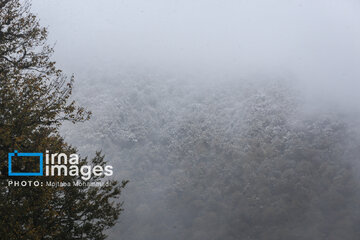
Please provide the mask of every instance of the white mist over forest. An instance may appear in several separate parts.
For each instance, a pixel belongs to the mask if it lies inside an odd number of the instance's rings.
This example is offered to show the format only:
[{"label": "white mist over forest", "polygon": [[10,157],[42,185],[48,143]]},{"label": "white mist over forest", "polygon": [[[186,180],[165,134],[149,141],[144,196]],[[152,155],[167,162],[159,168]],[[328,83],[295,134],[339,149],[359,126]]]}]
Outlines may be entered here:
[{"label": "white mist over forest", "polygon": [[216,75],[221,79],[225,76],[242,76],[252,74],[283,76],[291,75],[299,82],[303,82],[307,90],[321,89],[344,100],[343,95],[357,97],[359,70],[357,66],[360,54],[359,2],[351,0],[311,1],[209,1],[150,1],[138,0],[130,1],[98,0],[80,1],[44,1],[38,0],[33,2],[33,10],[39,13],[42,24],[49,26],[51,40],[56,44],[55,60],[67,71],[76,73],[89,67],[113,71],[117,68],[144,68],[150,71]]},{"label": "white mist over forest", "polygon": [[123,196],[125,212],[120,216],[119,222],[109,233],[111,239],[143,240],[192,239],[339,239],[350,240],[359,234],[360,213],[357,207],[360,201],[359,162],[360,137],[359,133],[360,45],[360,2],[353,0],[296,0],[292,1],[278,0],[201,0],[195,1],[147,0],[33,0],[31,9],[39,16],[41,25],[48,26],[50,43],[55,43],[54,59],[66,74],[75,76],[74,98],[94,113],[89,122],[75,126],[67,123],[62,130],[66,140],[78,148],[82,154],[93,155],[96,149],[101,149],[113,166],[117,178],[131,180]]}]

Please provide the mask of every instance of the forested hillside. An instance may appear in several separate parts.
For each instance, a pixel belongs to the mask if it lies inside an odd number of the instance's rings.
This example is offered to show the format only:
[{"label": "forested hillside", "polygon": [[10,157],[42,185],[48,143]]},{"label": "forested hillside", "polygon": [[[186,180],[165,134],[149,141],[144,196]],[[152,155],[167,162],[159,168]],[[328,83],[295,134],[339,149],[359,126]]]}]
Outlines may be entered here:
[{"label": "forested hillside", "polygon": [[88,122],[74,127],[70,124],[61,129],[66,139],[77,146],[85,154],[100,146],[114,167],[116,176],[130,180],[129,187],[125,191],[124,215],[110,235],[114,239],[141,240],[196,239],[257,240],[304,240],[355,240],[360,236],[360,195],[359,162],[360,144],[357,112],[327,110],[319,105],[309,106],[304,99],[301,91],[293,86],[290,81],[278,80],[238,80],[204,81],[188,78],[177,79],[158,75],[132,73],[108,74],[94,71],[80,76],[74,95],[79,102],[92,110],[93,118]]}]

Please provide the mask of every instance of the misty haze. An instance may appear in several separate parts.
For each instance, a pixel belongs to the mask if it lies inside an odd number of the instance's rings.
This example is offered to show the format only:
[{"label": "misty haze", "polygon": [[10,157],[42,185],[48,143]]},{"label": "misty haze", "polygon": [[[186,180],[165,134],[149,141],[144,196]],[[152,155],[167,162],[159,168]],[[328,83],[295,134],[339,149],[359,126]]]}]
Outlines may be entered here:
[{"label": "misty haze", "polygon": [[130,180],[119,201],[123,201],[124,212],[120,216],[116,225],[108,231],[109,239],[140,240],[247,240],[355,240],[360,238],[360,96],[360,2],[353,0],[316,0],[312,1],[260,0],[201,0],[197,1],[147,0],[33,0],[31,10],[49,30],[49,43],[54,45],[53,59],[68,76],[75,75],[75,85],[72,99],[93,112],[90,120],[76,125],[67,123],[62,126],[60,132],[67,142],[77,147],[81,156],[93,156],[96,150],[102,150],[108,162],[114,166],[115,180]]}]

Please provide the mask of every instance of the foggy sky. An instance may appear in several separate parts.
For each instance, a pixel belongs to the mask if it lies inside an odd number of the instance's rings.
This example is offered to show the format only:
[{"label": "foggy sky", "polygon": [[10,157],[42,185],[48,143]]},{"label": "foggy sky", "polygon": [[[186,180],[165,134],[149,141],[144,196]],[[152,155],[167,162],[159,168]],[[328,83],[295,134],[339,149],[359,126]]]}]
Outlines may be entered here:
[{"label": "foggy sky", "polygon": [[249,75],[258,75],[286,77],[290,76],[304,87],[310,95],[316,90],[317,97],[326,96],[337,101],[347,101],[349,97],[356,97],[358,93],[360,70],[358,66],[360,57],[360,2],[351,0],[302,1],[268,0],[227,1],[213,0],[184,0],[180,1],[168,0],[108,0],[104,1],[94,0],[35,0],[33,4],[33,11],[38,13],[42,25],[48,26],[50,34],[50,43],[56,43],[54,58],[67,73],[74,73],[95,66],[100,69],[117,67],[130,68],[143,68],[161,72],[183,73],[238,77],[245,77]]}]

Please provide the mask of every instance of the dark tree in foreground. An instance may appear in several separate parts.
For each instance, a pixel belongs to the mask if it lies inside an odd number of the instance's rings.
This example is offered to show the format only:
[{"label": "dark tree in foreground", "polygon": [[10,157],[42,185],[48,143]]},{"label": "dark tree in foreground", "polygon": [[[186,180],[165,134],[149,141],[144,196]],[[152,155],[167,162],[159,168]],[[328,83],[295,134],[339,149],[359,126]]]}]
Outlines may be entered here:
[{"label": "dark tree in foreground", "polygon": [[[0,0],[0,159],[1,180],[0,191],[0,239],[106,239],[104,231],[114,225],[122,209],[117,199],[126,182],[109,181],[109,184],[102,187],[61,187],[57,188],[49,187],[8,187],[7,180],[12,178],[7,175],[7,154],[16,150],[23,152],[63,152],[68,154],[76,152],[74,148],[68,145],[59,134],[58,130],[63,121],[81,122],[89,119],[91,113],[69,100],[73,85],[73,79],[69,79],[56,67],[54,62],[50,59],[53,49],[46,44],[47,30],[39,25],[38,20],[29,10],[31,4],[18,0]],[[83,158],[83,164],[105,165],[105,160],[99,152],[90,162]],[[42,177],[41,180],[76,181],[76,177],[56,177],[48,178]],[[13,180],[37,180],[37,177],[13,177]],[[101,177],[94,177],[89,180],[105,180]]]}]

